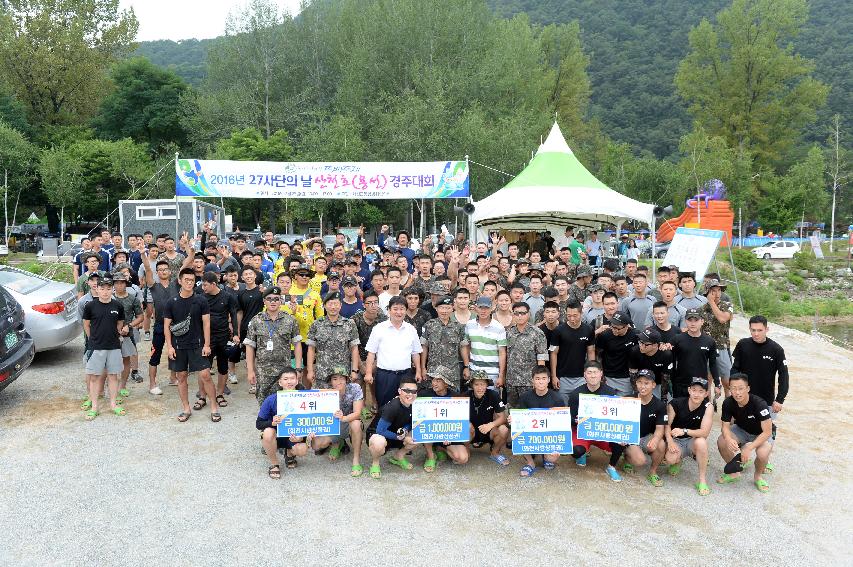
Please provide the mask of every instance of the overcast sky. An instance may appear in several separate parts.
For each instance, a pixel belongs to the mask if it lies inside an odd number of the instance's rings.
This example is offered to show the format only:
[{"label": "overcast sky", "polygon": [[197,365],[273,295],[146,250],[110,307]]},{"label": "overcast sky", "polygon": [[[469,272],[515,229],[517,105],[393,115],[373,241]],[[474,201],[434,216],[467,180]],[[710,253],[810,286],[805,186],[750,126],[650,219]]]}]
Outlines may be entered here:
[{"label": "overcast sky", "polygon": [[[246,0],[120,0],[120,5],[123,10],[132,6],[139,22],[139,31],[136,41],[147,41],[161,39],[176,40],[194,38],[200,39],[216,37],[224,34],[225,21],[230,11],[247,4]],[[300,0],[276,0],[277,4],[294,15],[298,12]]]}]

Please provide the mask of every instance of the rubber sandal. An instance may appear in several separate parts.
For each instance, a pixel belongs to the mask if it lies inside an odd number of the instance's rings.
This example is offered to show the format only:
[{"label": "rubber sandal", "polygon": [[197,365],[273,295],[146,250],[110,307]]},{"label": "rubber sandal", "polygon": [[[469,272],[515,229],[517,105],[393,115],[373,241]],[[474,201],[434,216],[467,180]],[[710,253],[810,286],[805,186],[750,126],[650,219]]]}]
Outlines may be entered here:
[{"label": "rubber sandal", "polygon": [[676,464],[670,465],[668,467],[668,471],[669,475],[674,477],[678,475],[681,471],[682,466],[680,462]]},{"label": "rubber sandal", "polygon": [[381,469],[380,465],[371,465],[369,469],[369,474],[371,478],[375,479],[379,479],[381,476]]},{"label": "rubber sandal", "polygon": [[198,411],[205,407],[207,403],[205,398],[198,398],[196,402],[193,407],[193,410]]},{"label": "rubber sandal", "polygon": [[520,471],[520,476],[525,477],[532,477],[534,474],[536,469],[535,467],[528,464],[523,466]]},{"label": "rubber sandal", "polygon": [[633,465],[629,463],[623,463],[622,469],[624,473],[633,473],[635,469]]},{"label": "rubber sandal", "polygon": [[228,402],[224,395],[221,394],[215,397],[218,406],[221,407],[226,407],[228,406]]},{"label": "rubber sandal", "polygon": [[110,410],[117,416],[123,416],[127,413],[125,408],[121,407],[117,407]]},{"label": "rubber sandal", "polygon": [[271,479],[277,480],[281,478],[281,471],[279,465],[273,465],[268,468],[268,474]]},{"label": "rubber sandal", "polygon": [[436,450],[435,453],[435,459],[437,463],[439,463],[444,462],[448,460],[448,456],[446,452],[442,450]]},{"label": "rubber sandal", "polygon": [[286,456],[285,458],[285,462],[286,468],[290,469],[294,469],[297,468],[298,464],[296,457],[292,456]]},{"label": "rubber sandal", "polygon": [[256,386],[254,385],[250,385],[249,389],[249,393],[251,394],[255,394],[256,392]]},{"label": "rubber sandal", "polygon": [[660,487],[663,486],[663,482],[661,478],[655,473],[650,473],[646,478],[650,484],[656,487]]},{"label": "rubber sandal", "polygon": [[740,476],[733,476],[724,472],[717,480],[717,484],[731,484],[736,482],[740,480]]},{"label": "rubber sandal", "polygon": [[768,483],[763,479],[759,479],[759,480],[754,481],[754,483],[759,492],[763,493],[767,493],[768,492],[770,488]]},{"label": "rubber sandal", "polygon": [[695,486],[699,495],[702,496],[706,496],[710,494],[710,489],[706,483],[696,483]]},{"label": "rubber sandal", "polygon": [[361,412],[360,417],[363,421],[369,421],[373,418],[373,413],[369,408],[365,407],[366,408],[363,408]]},{"label": "rubber sandal", "polygon": [[120,390],[119,391],[119,396],[126,398],[130,396],[130,391],[126,389],[122,389]]},{"label": "rubber sandal", "polygon": [[86,411],[91,409],[92,407],[92,401],[87,399],[81,403],[81,410],[82,410]]},{"label": "rubber sandal", "polygon": [[407,471],[411,470],[414,466],[404,457],[397,459],[392,457],[388,459],[389,463],[393,465],[398,466],[403,470]]},{"label": "rubber sandal", "polygon": [[471,444],[472,448],[478,449],[483,447],[485,443],[481,442],[475,442]]},{"label": "rubber sandal", "polygon": [[191,412],[182,412],[178,414],[177,419],[181,423],[185,422],[189,419],[192,414]]},{"label": "rubber sandal", "polygon": [[436,467],[436,459],[434,458],[428,458],[430,459],[426,459],[423,467],[425,472],[426,472],[430,473],[435,471]]},{"label": "rubber sandal", "polygon": [[86,421],[91,421],[95,419],[99,414],[99,412],[90,409],[86,412],[85,417]]},{"label": "rubber sandal", "polygon": [[210,414],[210,418],[212,422],[216,423],[220,422],[222,418],[221,416],[222,415],[217,412],[213,412]]},{"label": "rubber sandal", "polygon": [[351,477],[356,478],[362,476],[363,472],[363,467],[360,465],[352,465],[351,470]]},{"label": "rubber sandal", "polygon": [[509,459],[503,455],[490,455],[489,458],[492,461],[498,464],[498,465],[505,466],[509,465]]},{"label": "rubber sandal", "polygon": [[342,453],[342,449],[341,445],[333,445],[329,450],[329,461],[336,461],[340,457]]},{"label": "rubber sandal", "polygon": [[773,472],[774,469],[772,464],[768,462],[765,466],[764,472],[765,474],[769,474]]},{"label": "rubber sandal", "polygon": [[555,463],[548,461],[543,459],[543,466],[544,470],[549,471],[554,470],[556,467]]}]

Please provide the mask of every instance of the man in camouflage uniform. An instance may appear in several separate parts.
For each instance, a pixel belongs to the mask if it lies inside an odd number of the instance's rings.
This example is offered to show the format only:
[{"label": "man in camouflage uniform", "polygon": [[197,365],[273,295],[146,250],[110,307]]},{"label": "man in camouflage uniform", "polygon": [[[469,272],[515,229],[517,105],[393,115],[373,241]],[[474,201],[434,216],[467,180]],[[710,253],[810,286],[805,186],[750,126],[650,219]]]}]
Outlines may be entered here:
[{"label": "man in camouflage uniform", "polygon": [[582,265],[577,268],[577,273],[575,279],[575,283],[570,286],[568,294],[569,301],[573,300],[583,305],[585,299],[590,296],[589,286],[592,280],[592,270],[590,266]]},{"label": "man in camouflage uniform", "polygon": [[716,365],[724,388],[728,390],[728,381],[732,365],[732,359],[729,347],[729,333],[731,321],[733,314],[733,304],[721,297],[727,286],[716,279],[711,279],[705,284],[707,301],[700,310],[704,319],[704,330],[715,340],[717,351]]},{"label": "man in camouflage uniform", "polygon": [[282,370],[291,366],[291,344],[294,348],[297,370],[301,369],[302,353],[302,338],[295,318],[280,309],[282,297],[281,289],[274,285],[264,293],[264,302],[266,309],[257,314],[249,323],[243,343],[246,347],[246,358],[249,384],[256,384],[255,394],[259,404],[268,396],[276,391],[278,378]]},{"label": "man in camouflage uniform", "polygon": [[309,387],[317,389],[326,389],[330,388],[327,378],[332,372],[332,368],[345,367],[350,381],[354,381],[358,378],[359,356],[358,347],[360,343],[358,331],[354,322],[340,316],[342,302],[340,292],[329,292],[324,299],[325,316],[311,324],[306,342],[308,349],[306,372],[306,381]]},{"label": "man in camouflage uniform", "polygon": [[412,278],[412,282],[407,289],[414,289],[419,290],[423,296],[427,295],[435,278],[431,273],[433,262],[429,255],[420,255],[414,259],[413,263],[416,271]]},{"label": "man in camouflage uniform", "polygon": [[356,326],[360,342],[358,348],[360,361],[359,370],[360,368],[359,382],[362,386],[365,397],[365,404],[366,408],[371,408],[375,407],[375,390],[373,384],[365,385],[363,382],[363,373],[366,368],[366,361],[367,355],[366,346],[373,328],[378,324],[388,319],[387,315],[383,313],[379,306],[378,294],[373,289],[366,291],[363,299],[364,309],[353,315],[350,319]]},{"label": "man in camouflage uniform", "polygon": [[[437,368],[441,366],[448,368],[453,372],[454,387],[461,391],[462,387],[460,371],[460,347],[469,343],[465,336],[465,326],[450,317],[453,311],[453,299],[448,296],[442,296],[434,307],[438,314],[438,318],[427,321],[424,325],[421,340],[422,347],[421,360],[422,376],[427,376]],[[432,385],[425,381],[420,385],[420,389],[427,389]]]},{"label": "man in camouflage uniform", "polygon": [[542,329],[530,324],[530,313],[529,306],[523,302],[513,304],[513,324],[507,331],[507,368],[506,372],[507,398],[509,406],[517,406],[518,400],[521,394],[530,388],[532,373],[536,365],[544,367],[549,358],[547,341]]}]

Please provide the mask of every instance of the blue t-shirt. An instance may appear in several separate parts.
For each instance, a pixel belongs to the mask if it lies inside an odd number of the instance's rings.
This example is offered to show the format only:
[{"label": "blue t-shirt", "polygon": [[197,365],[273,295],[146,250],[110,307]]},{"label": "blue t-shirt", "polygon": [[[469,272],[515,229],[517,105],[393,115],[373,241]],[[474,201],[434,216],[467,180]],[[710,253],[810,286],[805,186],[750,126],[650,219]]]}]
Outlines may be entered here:
[{"label": "blue t-shirt", "polygon": [[[277,414],[277,393],[274,393],[265,398],[260,407],[258,415],[258,419],[262,421],[272,421],[273,417]],[[295,390],[301,390],[306,389],[301,384],[297,384]]]},{"label": "blue t-shirt", "polygon": [[364,306],[361,300],[357,300],[354,304],[350,304],[345,301],[342,301],[342,305],[340,313],[341,316],[348,319],[355,315],[357,312],[363,310]]}]

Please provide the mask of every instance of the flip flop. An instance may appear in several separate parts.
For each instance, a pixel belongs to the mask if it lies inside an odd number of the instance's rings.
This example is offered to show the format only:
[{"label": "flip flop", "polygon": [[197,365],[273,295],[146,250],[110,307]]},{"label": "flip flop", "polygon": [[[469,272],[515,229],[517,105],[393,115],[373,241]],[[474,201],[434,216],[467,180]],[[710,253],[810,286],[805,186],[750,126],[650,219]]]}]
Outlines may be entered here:
[{"label": "flip flop", "polygon": [[192,414],[192,412],[182,412],[178,414],[177,419],[181,423],[185,422],[189,419]]},{"label": "flip flop", "polygon": [[765,474],[769,474],[773,472],[774,469],[772,464],[768,462],[765,466],[764,472]]},{"label": "flip flop", "polygon": [[360,465],[352,465],[351,470],[351,477],[356,478],[362,476],[363,472],[363,467]]},{"label": "flip flop", "polygon": [[111,410],[116,416],[123,416],[127,413],[125,408],[118,406],[120,407],[116,407]]},{"label": "flip flop", "polygon": [[423,467],[425,472],[429,472],[430,473],[435,471],[436,465],[436,459],[434,458],[430,458],[426,459]]},{"label": "flip flop", "polygon": [[706,496],[710,494],[710,489],[706,483],[696,483],[695,486],[700,496]]},{"label": "flip flop", "polygon": [[509,459],[503,455],[490,455],[489,458],[492,461],[498,464],[498,465],[505,466],[509,465]]},{"label": "flip flop", "polygon": [[731,484],[736,482],[740,480],[740,476],[733,476],[724,472],[717,480],[717,484]]},{"label": "flip flop", "polygon": [[86,412],[85,417],[86,421],[91,421],[95,419],[99,414],[99,412],[91,409]]},{"label": "flip flop", "polygon": [[290,469],[294,469],[297,468],[298,464],[296,457],[292,456],[286,456],[285,458],[285,462],[286,468]]},{"label": "flip flop", "polygon": [[413,465],[404,457],[398,459],[391,457],[388,460],[391,465],[399,466],[403,470],[408,471],[412,469]]},{"label": "flip flop", "polygon": [[670,476],[676,476],[680,473],[682,466],[681,462],[676,464],[673,464],[668,466],[668,472]]},{"label": "flip flop", "polygon": [[555,469],[556,467],[555,463],[548,461],[543,459],[543,467],[546,471],[550,471]]},{"label": "flip flop", "polygon": [[536,469],[534,466],[527,464],[522,467],[520,471],[520,476],[525,477],[532,477],[534,474]]},{"label": "flip flop", "polygon": [[629,463],[625,462],[627,463],[623,463],[622,468],[623,472],[626,473],[633,473],[635,469],[633,465]]},{"label": "flip flop", "polygon": [[198,411],[205,407],[207,404],[207,402],[205,398],[198,398],[193,407],[193,410]]},{"label": "flip flop", "polygon": [[768,492],[770,488],[768,483],[763,479],[759,479],[755,481],[754,482],[754,483],[759,492],[763,493],[767,493]]},{"label": "flip flop", "polygon": [[82,410],[86,411],[91,409],[92,407],[92,401],[88,399],[85,399],[81,404],[81,410]]},{"label": "flip flop", "polygon": [[119,391],[119,396],[126,398],[130,396],[130,391],[126,389],[122,389],[120,390]]},{"label": "flip flop", "polygon": [[341,456],[342,452],[342,447],[339,445],[333,445],[329,450],[329,461],[335,461]]},{"label": "flip flop", "polygon": [[369,473],[371,478],[375,479],[379,479],[381,476],[381,469],[380,465],[371,465],[369,469]]},{"label": "flip flop", "polygon": [[650,473],[646,478],[649,482],[651,484],[656,487],[660,487],[663,486],[663,482],[661,478],[655,473]]},{"label": "flip flop", "polygon": [[437,463],[440,463],[448,460],[448,456],[446,452],[442,450],[436,450],[435,453],[435,458]]}]

